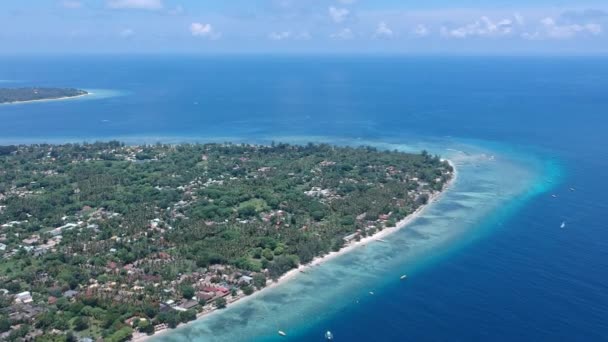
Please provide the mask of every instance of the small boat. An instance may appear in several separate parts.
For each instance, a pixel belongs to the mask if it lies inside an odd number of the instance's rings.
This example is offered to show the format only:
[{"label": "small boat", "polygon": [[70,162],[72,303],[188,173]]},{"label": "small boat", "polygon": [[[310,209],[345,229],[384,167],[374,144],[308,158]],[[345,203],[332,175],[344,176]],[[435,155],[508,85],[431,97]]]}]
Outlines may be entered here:
[{"label": "small boat", "polygon": [[568,190],[572,191],[575,191],[575,188],[572,187]]},{"label": "small boat", "polygon": [[402,280],[405,280],[407,277],[407,275],[403,275],[399,278]]},{"label": "small boat", "polygon": [[369,292],[370,295],[374,295],[374,292],[372,291]]},{"label": "small boat", "polygon": [[377,239],[377,241],[385,243],[388,241],[381,239]]},{"label": "small boat", "polygon": [[286,336],[288,335],[284,332],[280,330],[279,329],[278,334],[281,336]]},{"label": "small boat", "polygon": [[325,334],[325,339],[328,340],[333,340],[333,333],[332,335],[331,331],[327,331]]},{"label": "small boat", "polygon": [[567,222],[563,221],[560,226],[560,228],[565,228],[566,227],[566,223]]},{"label": "small boat", "polygon": [[554,198],[555,198],[559,197],[555,194],[552,194],[553,199]]}]

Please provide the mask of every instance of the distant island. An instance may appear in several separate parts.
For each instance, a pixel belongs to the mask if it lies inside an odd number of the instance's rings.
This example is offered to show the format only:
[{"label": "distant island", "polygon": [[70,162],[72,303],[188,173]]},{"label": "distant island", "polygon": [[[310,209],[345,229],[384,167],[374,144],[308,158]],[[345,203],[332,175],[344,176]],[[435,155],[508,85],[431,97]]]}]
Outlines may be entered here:
[{"label": "distant island", "polygon": [[322,144],[295,145],[199,144],[129,146],[113,141],[90,144],[0,146],[0,336],[0,340],[28,340],[45,341],[85,339],[119,341],[146,336],[194,319],[262,289],[319,261],[321,257],[341,253],[355,245],[379,238],[403,226],[440,193],[456,175],[451,163],[425,152],[416,154],[378,150],[372,147],[341,147]]},{"label": "distant island", "polygon": [[81,96],[90,94],[87,91],[73,88],[47,88],[27,87],[25,88],[0,88],[0,104],[26,102],[48,100],[64,99]]}]

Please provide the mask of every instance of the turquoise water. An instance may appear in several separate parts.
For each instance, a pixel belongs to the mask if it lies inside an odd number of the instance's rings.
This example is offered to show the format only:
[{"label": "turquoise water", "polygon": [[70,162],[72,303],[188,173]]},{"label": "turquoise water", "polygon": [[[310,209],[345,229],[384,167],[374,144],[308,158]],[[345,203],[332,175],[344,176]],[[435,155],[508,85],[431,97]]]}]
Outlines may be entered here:
[{"label": "turquoise water", "polygon": [[[332,260],[280,286],[153,340],[160,341],[278,341],[277,329],[287,331],[289,341],[322,341],[325,330],[333,330],[336,341],[472,341],[606,340],[608,307],[608,231],[605,170],[608,166],[605,131],[608,126],[608,60],[601,58],[519,58],[275,57],[269,58],[247,57],[57,57],[1,59],[0,78],[14,85],[61,86],[103,90],[96,96],[75,100],[0,106],[0,143],[86,141],[118,139],[130,142],[235,141],[258,142],[283,141],[305,143],[313,140],[352,145],[369,144],[384,148],[418,151],[424,148],[455,161],[460,176],[451,189],[410,226],[386,238],[386,243],[375,242]],[[407,281],[398,280],[403,273],[409,274]],[[558,228],[564,220],[568,227]]]},{"label": "turquoise water", "polygon": [[[155,341],[194,341],[202,338],[206,341],[279,341],[284,338],[277,334],[278,329],[287,332],[290,337],[305,340],[309,332],[319,326],[327,326],[326,330],[332,328],[326,321],[338,317],[344,312],[360,310],[381,297],[391,297],[393,292],[407,291],[412,282],[417,282],[418,273],[449,256],[451,252],[484,235],[502,218],[512,214],[523,204],[535,196],[546,192],[556,181],[558,170],[549,170],[554,165],[547,165],[537,160],[454,142],[448,142],[445,146],[424,142],[413,145],[377,143],[356,141],[384,148],[418,152],[423,145],[433,153],[440,153],[454,163],[458,171],[458,179],[440,200],[432,205],[417,219],[405,228],[385,238],[385,242],[371,242],[349,253],[337,257],[255,297],[232,306],[222,312],[153,339]],[[398,340],[398,336],[389,335],[382,338]],[[331,139],[315,138],[316,141],[332,142]],[[409,274],[406,281],[399,280],[402,274]],[[324,330],[318,329],[318,336],[322,339]]]}]

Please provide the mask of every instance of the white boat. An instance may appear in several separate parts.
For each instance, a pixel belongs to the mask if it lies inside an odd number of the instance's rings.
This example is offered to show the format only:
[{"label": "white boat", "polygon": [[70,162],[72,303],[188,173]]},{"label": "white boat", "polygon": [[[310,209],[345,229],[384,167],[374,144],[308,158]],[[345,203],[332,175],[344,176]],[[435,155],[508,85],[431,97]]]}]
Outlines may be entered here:
[{"label": "white boat", "polygon": [[566,225],[565,221],[563,221],[560,226],[560,228],[565,228],[566,226]]},{"label": "white boat", "polygon": [[369,293],[370,295],[374,295],[374,292],[370,291]]},{"label": "white boat", "polygon": [[402,280],[406,279],[407,277],[407,275],[403,275],[399,278]]},{"label": "white boat", "polygon": [[325,339],[328,340],[333,340],[333,333],[332,335],[331,331],[327,331],[325,334]]},{"label": "white boat", "polygon": [[278,334],[281,336],[286,336],[288,335],[284,332],[280,330],[279,329]]}]

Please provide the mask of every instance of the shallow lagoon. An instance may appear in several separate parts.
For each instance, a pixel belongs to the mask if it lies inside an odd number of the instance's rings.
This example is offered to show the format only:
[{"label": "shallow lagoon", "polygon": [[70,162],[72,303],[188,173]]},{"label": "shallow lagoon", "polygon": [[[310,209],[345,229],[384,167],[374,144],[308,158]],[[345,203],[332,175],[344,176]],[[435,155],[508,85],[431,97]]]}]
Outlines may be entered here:
[{"label": "shallow lagoon", "polygon": [[[356,310],[379,297],[390,297],[390,291],[406,291],[416,279],[417,273],[437,261],[448,256],[451,251],[484,234],[495,224],[501,215],[507,215],[514,207],[555,184],[558,171],[554,165],[545,163],[535,157],[483,148],[473,145],[448,142],[417,143],[413,145],[392,144],[357,140],[350,144],[368,144],[383,148],[407,151],[419,151],[423,148],[448,158],[457,166],[458,179],[438,201],[430,205],[421,216],[409,225],[381,241],[371,242],[346,254],[339,256],[296,276],[283,284],[236,303],[225,309],[214,313],[200,320],[153,338],[154,341],[271,341],[285,339],[277,334],[278,330],[284,330],[290,338],[303,338],[316,332],[321,341],[326,330],[333,330],[336,340],[341,334],[328,323],[345,312]],[[395,336],[407,332],[407,325],[392,327]],[[288,137],[276,139],[281,141],[304,142],[307,138]],[[318,137],[314,140],[348,144],[349,140],[334,140]],[[399,280],[402,274],[408,274],[407,280]],[[555,168],[552,173],[545,168]]]}]

